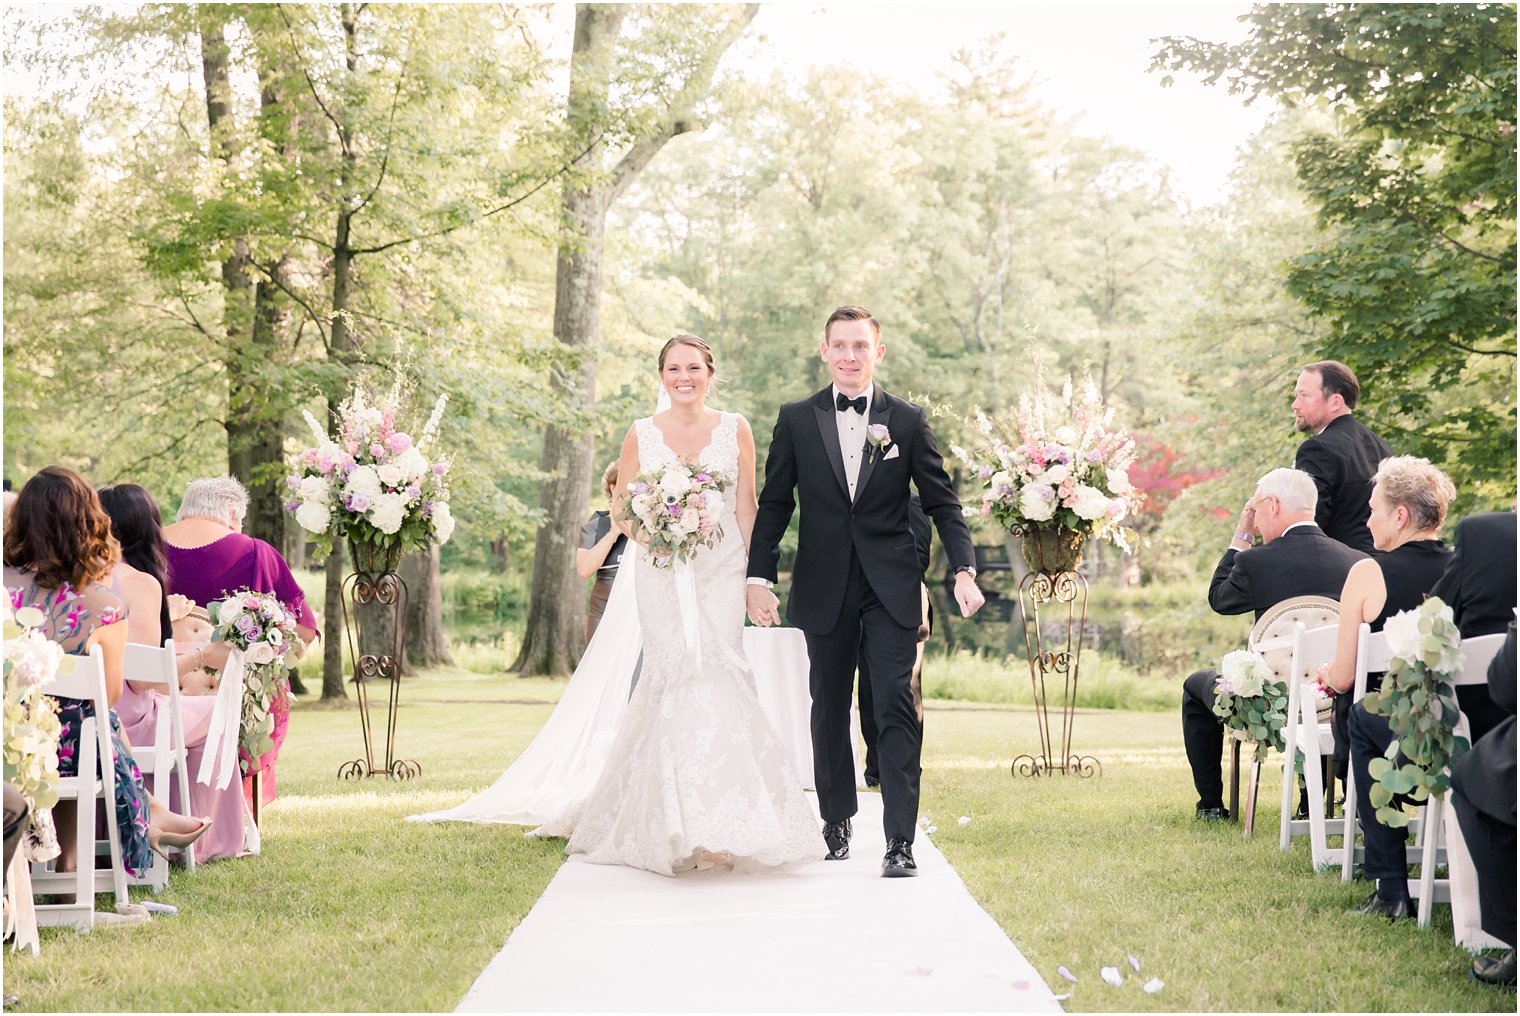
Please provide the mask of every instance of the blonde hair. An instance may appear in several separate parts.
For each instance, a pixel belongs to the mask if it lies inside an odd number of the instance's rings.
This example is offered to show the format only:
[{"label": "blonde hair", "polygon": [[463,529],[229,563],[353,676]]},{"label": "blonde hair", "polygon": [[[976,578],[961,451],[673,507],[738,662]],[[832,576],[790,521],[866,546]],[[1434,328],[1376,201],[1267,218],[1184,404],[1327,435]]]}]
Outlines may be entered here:
[{"label": "blonde hair", "polygon": [[601,482],[604,495],[610,500],[613,494],[618,477],[618,461],[614,460],[607,465],[602,475]]},{"label": "blonde hair", "polygon": [[1394,456],[1382,460],[1374,477],[1375,489],[1391,507],[1404,507],[1419,530],[1438,529],[1443,525],[1448,507],[1456,495],[1455,487],[1447,475],[1426,459],[1413,456]]}]

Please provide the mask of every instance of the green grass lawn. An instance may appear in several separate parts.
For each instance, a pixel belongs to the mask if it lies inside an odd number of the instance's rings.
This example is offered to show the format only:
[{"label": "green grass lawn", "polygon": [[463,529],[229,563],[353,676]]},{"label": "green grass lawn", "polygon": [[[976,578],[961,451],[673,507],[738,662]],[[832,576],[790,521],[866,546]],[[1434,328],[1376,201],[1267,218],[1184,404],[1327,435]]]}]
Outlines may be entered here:
[{"label": "green grass lawn", "polygon": [[[1038,746],[1032,714],[1024,708],[931,700],[928,705],[923,809],[939,827],[934,838],[978,898],[1057,992],[1070,990],[1069,1010],[1221,1010],[1514,1011],[1515,995],[1466,981],[1467,956],[1451,940],[1449,910],[1439,906],[1430,931],[1347,915],[1369,889],[1309,872],[1306,843],[1282,855],[1276,845],[1278,779],[1266,777],[1257,836],[1245,841],[1236,825],[1203,826],[1192,820],[1193,796],[1174,713],[1085,711],[1077,716],[1075,748],[1102,760],[1102,778],[1014,779],[1007,763]],[[405,815],[454,803],[492,780],[543,724],[563,684],[447,671],[405,682],[398,746],[424,766],[419,781],[339,782],[336,768],[360,750],[356,711],[298,705],[280,765],[280,799],[265,811],[265,854],[175,873],[161,898],[182,911],[147,926],[83,934],[45,928],[40,958],[6,956],[5,991],[21,995],[22,1010],[451,1010],[544,888],[562,859],[558,843],[526,840],[519,827],[408,824]],[[1103,965],[1120,966],[1127,983],[1115,990],[1098,979]],[[1146,996],[1139,983],[1152,975],[1166,982],[1162,992]],[[1143,976],[1134,978],[1124,957],[1139,957]],[[1057,975],[1062,964],[1079,978],[1072,986]]]}]

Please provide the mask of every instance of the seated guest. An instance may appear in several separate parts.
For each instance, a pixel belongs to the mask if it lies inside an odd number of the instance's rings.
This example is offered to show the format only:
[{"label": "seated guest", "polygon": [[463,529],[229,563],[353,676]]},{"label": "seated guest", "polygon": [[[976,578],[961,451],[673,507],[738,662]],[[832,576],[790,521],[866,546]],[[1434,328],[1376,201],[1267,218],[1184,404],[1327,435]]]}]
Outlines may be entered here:
[{"label": "seated guest", "polygon": [[1481,928],[1485,932],[1511,947],[1499,957],[1479,956],[1472,963],[1471,976],[1483,982],[1511,985],[1516,984],[1516,796],[1517,792],[1516,769],[1516,623],[1511,620],[1503,648],[1489,667],[1487,689],[1495,706],[1506,716],[1498,725],[1473,743],[1473,748],[1452,766],[1453,806],[1477,874]]},{"label": "seated guest", "polygon": [[[1315,523],[1317,492],[1313,478],[1300,470],[1281,468],[1264,475],[1244,507],[1237,530],[1214,572],[1208,593],[1209,606],[1218,614],[1231,615],[1253,612],[1258,620],[1271,606],[1293,597],[1313,595],[1336,599],[1352,567],[1365,560],[1366,555],[1326,536]],[[1198,797],[1194,816],[1209,822],[1229,817],[1222,800],[1221,756],[1224,733],[1223,721],[1214,712],[1216,670],[1194,672],[1184,683],[1182,702],[1183,738]],[[1261,535],[1262,546],[1252,547],[1255,536]]]},{"label": "seated guest", "polygon": [[[168,571],[167,592],[182,595],[203,607],[232,591],[244,588],[275,595],[297,619],[299,637],[308,645],[316,636],[316,621],[302,591],[279,552],[267,542],[240,533],[249,502],[246,490],[236,478],[224,476],[197,480],[188,484],[175,522],[163,530]],[[289,703],[283,696],[274,705],[273,749],[256,760],[248,760],[243,794],[252,807],[252,773],[263,772],[262,805],[276,798],[275,764],[288,727]]]},{"label": "seated guest", "polygon": [[[1367,524],[1380,555],[1357,564],[1348,575],[1341,597],[1341,610],[1335,657],[1323,670],[1322,681],[1337,693],[1349,693],[1353,688],[1359,625],[1365,621],[1377,633],[1391,616],[1419,606],[1443,576],[1453,554],[1438,537],[1455,490],[1449,478],[1425,459],[1399,455],[1382,461],[1375,476]],[[1368,712],[1362,703],[1350,704],[1350,694],[1335,695],[1337,737],[1347,736],[1365,847],[1364,875],[1377,879],[1377,890],[1357,912],[1398,919],[1412,916],[1407,881],[1404,829],[1391,829],[1376,820],[1370,801],[1369,761],[1382,756],[1393,738],[1387,718]],[[1368,674],[1367,692],[1380,688],[1382,674]]]},{"label": "seated guest", "polygon": [[[121,549],[123,559],[116,572],[128,611],[128,635],[130,642],[160,646],[173,633],[164,586],[167,569],[159,510],[151,496],[142,486],[125,484],[103,489],[99,495]],[[239,854],[243,848],[245,806],[240,782],[220,790],[195,780],[216,702],[214,694],[183,694],[180,700],[189,774],[190,802],[176,802],[192,813],[210,815],[215,821],[215,829],[197,844],[196,859],[203,862]],[[152,744],[159,720],[167,719],[168,697],[152,685],[133,682],[129,673],[116,708],[129,744]],[[217,642],[203,645],[187,644],[178,647],[178,669],[182,679],[207,667],[221,669],[225,664],[230,644]],[[177,786],[171,788],[171,803],[178,794]]]},{"label": "seated guest", "polygon": [[[1470,515],[1458,522],[1454,532],[1454,553],[1444,575],[1430,594],[1452,607],[1455,621],[1462,639],[1503,633],[1514,618],[1517,599],[1517,520],[1515,511]],[[1459,704],[1469,723],[1472,742],[1476,742],[1505,718],[1505,713],[1494,702],[1482,685],[1469,685],[1456,688]]]},{"label": "seated guest", "polygon": [[[583,581],[595,574],[596,578],[588,603],[587,640],[591,639],[604,612],[628,538],[612,523],[609,510],[597,510],[584,525],[581,532],[581,543],[576,553],[576,572]],[[609,506],[617,483],[617,460],[606,467],[602,477],[602,490]]]},{"label": "seated guest", "polygon": [[[122,669],[129,615],[113,573],[120,552],[95,491],[76,472],[56,466],[43,469],[25,485],[6,523],[4,534],[4,582],[14,608],[37,607],[46,619],[40,630],[70,654],[86,656],[95,645],[102,649],[108,701],[117,702],[123,691]],[[122,738],[120,721],[113,709],[101,720],[110,724],[116,799],[113,810],[120,835],[125,868],[135,875],[147,870],[151,851],[192,843],[211,827],[211,820],[190,818],[174,813],[147,794],[138,768]],[[60,776],[74,776],[82,721],[93,714],[93,704],[78,700],[58,700],[58,713],[62,728],[59,748]],[[75,856],[75,811],[70,802],[62,802],[54,812],[61,852],[57,870],[73,870],[79,859]]]}]

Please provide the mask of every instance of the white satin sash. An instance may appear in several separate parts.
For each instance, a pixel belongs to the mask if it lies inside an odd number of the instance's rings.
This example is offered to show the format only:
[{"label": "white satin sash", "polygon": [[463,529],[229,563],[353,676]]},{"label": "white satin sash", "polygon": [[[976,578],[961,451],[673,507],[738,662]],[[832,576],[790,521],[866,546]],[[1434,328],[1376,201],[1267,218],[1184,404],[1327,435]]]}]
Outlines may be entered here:
[{"label": "white satin sash", "polygon": [[196,777],[197,782],[221,790],[226,788],[239,770],[238,751],[241,729],[241,713],[244,684],[245,664],[241,650],[232,648],[222,671],[200,764]]}]

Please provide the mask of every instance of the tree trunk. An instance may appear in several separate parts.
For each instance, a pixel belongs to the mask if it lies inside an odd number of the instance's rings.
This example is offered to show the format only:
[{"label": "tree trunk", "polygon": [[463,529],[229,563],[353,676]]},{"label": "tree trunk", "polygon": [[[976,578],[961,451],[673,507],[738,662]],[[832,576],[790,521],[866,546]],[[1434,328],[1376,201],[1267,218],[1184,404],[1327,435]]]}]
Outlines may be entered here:
[{"label": "tree trunk", "polygon": [[323,656],[322,701],[347,699],[343,658],[346,645],[343,615],[344,546],[337,541],[326,563],[323,629]]},{"label": "tree trunk", "polygon": [[436,544],[425,551],[404,555],[400,565],[400,573],[407,586],[409,594],[406,637],[403,655],[403,673],[411,673],[421,668],[453,664],[443,627],[443,608],[441,590],[440,550]]}]

